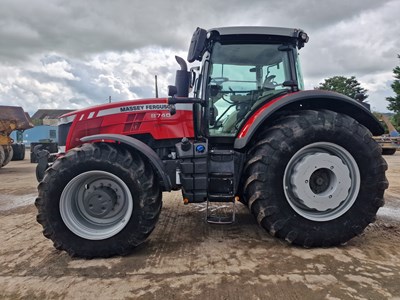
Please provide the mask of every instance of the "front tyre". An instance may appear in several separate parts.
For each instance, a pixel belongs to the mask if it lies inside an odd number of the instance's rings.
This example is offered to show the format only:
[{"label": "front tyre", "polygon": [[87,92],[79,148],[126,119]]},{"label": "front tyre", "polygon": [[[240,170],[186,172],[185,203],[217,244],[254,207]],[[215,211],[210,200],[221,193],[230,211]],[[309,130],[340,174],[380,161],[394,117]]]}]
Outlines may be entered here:
[{"label": "front tyre", "polygon": [[25,145],[23,144],[11,144],[13,151],[12,161],[17,161],[26,159],[25,158]]},{"label": "front tyre", "polygon": [[46,172],[44,179],[39,185],[39,195],[35,203],[38,209],[37,221],[43,226],[43,232],[45,236],[53,241],[56,248],[67,252],[72,256],[76,256],[88,258],[99,257],[108,257],[116,255],[124,255],[129,253],[146,239],[154,228],[159,216],[161,208],[161,191],[156,177],[152,168],[140,154],[133,154],[121,146],[101,143],[97,144],[85,144],[68,152],[64,157],[58,159]]},{"label": "front tyre", "polygon": [[368,224],[375,220],[376,212],[383,203],[383,194],[388,185],[385,175],[387,165],[381,155],[381,150],[366,128],[348,116],[328,111],[302,111],[279,120],[272,126],[260,134],[260,138],[249,151],[249,159],[245,167],[246,179],[244,190],[245,199],[260,225],[272,234],[291,243],[307,247],[332,246],[344,243],[362,232]]}]

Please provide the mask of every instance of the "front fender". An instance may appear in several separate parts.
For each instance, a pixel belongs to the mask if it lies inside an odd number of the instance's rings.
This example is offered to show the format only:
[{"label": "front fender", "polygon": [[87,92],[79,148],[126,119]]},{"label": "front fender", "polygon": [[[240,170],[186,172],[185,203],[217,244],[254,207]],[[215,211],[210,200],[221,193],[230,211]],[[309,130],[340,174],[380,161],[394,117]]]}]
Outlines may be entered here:
[{"label": "front fender", "polygon": [[98,134],[95,135],[84,137],[80,139],[83,142],[88,142],[102,140],[110,140],[119,142],[129,146],[133,148],[141,153],[148,158],[150,162],[160,176],[164,184],[164,191],[171,191],[171,183],[170,179],[166,173],[164,165],[162,161],[153,149],[141,141],[132,137],[116,134]]},{"label": "front fender", "polygon": [[260,108],[245,121],[243,126],[240,127],[239,133],[234,143],[234,149],[243,149],[251,140],[254,134],[263,126],[279,114],[287,111],[294,112],[297,110],[312,109],[316,110],[321,109],[325,109],[348,115],[369,129],[373,135],[380,135],[384,133],[384,129],[380,123],[370,111],[359,102],[349,97],[335,92],[319,90],[310,90],[308,91],[302,91],[290,94],[286,96],[280,97],[267,103]]}]

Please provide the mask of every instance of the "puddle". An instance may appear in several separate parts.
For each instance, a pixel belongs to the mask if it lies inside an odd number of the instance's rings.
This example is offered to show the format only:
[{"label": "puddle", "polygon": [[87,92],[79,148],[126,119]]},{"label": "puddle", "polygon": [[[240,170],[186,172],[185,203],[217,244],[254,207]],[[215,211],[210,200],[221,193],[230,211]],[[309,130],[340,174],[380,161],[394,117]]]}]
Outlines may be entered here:
[{"label": "puddle", "polygon": [[391,206],[387,204],[383,207],[381,207],[378,211],[377,216],[379,217],[383,217],[387,219],[398,221],[400,221],[400,208],[398,207]]},{"label": "puddle", "polygon": [[36,200],[37,194],[35,193],[31,194],[23,195],[0,195],[0,211],[4,211],[23,206],[34,204],[35,198]]}]

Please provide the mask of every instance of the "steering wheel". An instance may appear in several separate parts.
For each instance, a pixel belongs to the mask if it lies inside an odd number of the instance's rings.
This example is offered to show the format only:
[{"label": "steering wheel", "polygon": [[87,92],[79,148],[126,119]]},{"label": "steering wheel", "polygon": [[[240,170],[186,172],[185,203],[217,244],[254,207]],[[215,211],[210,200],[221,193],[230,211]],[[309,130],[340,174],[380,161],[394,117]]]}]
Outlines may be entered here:
[{"label": "steering wheel", "polygon": [[225,77],[214,77],[213,79],[212,77],[210,83],[214,84],[221,85],[225,82],[229,81],[229,78]]}]

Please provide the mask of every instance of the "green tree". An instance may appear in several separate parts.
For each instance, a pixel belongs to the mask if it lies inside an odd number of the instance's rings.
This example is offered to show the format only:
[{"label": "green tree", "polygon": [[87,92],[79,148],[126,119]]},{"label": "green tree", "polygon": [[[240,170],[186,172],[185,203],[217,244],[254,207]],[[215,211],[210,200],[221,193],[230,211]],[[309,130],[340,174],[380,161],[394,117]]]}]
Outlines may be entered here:
[{"label": "green tree", "polygon": [[[396,66],[393,70],[394,77],[395,79],[391,85],[391,87],[396,95],[393,97],[387,97],[386,99],[389,103],[387,107],[387,108],[395,113],[395,114],[392,118],[392,122],[394,123],[395,127],[399,128],[400,122],[400,66]],[[400,59],[400,55],[398,55],[399,60]]]},{"label": "green tree", "polygon": [[360,83],[356,80],[355,76],[351,76],[350,78],[342,76],[335,76],[327,79],[324,79],[324,83],[319,83],[319,86],[314,88],[316,89],[334,91],[348,96],[354,99],[356,95],[360,93],[364,94],[364,100],[369,96],[365,92],[369,91],[361,87]]}]

